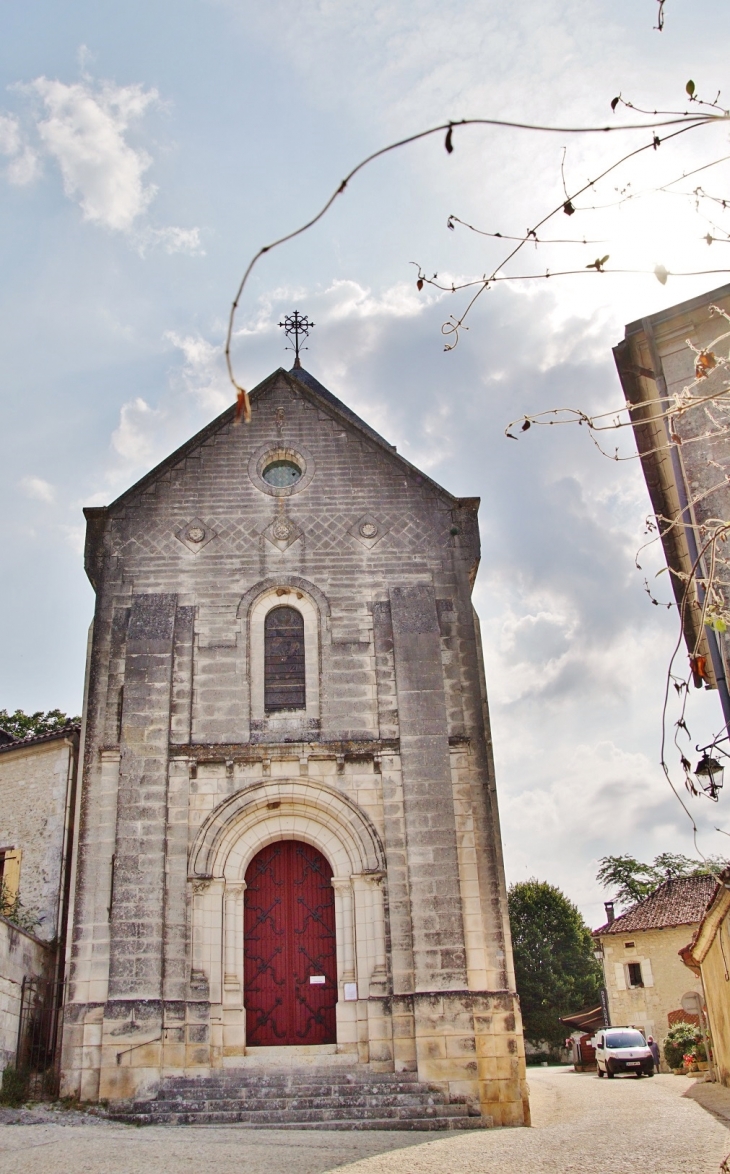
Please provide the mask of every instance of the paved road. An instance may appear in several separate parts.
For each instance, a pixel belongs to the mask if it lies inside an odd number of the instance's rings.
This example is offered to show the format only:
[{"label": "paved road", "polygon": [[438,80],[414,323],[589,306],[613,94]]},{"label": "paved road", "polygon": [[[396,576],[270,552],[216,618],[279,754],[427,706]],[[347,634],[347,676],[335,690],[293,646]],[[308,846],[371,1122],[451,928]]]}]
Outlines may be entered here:
[{"label": "paved road", "polygon": [[530,1070],[534,1128],[434,1136],[378,1132],[366,1133],[253,1131],[232,1127],[162,1127],[138,1128],[85,1119],[79,1114],[42,1114],[38,1124],[0,1124],[0,1174],[207,1174],[320,1174],[337,1169],[340,1174],[514,1174],[563,1174],[572,1171],[620,1174],[718,1174],[720,1162],[730,1151],[730,1090],[672,1076],[599,1082],[594,1075],[553,1068]]}]

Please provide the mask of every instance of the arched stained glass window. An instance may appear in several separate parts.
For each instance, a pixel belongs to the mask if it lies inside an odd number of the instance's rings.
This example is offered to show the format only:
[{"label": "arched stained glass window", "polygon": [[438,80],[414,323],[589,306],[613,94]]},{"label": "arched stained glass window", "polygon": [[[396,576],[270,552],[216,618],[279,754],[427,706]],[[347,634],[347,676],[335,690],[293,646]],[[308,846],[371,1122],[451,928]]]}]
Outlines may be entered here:
[{"label": "arched stained glass window", "polygon": [[266,713],[287,710],[305,709],[306,705],[305,690],[305,665],[304,626],[302,614],[294,608],[282,606],[270,610],[265,618],[264,635],[264,707]]}]

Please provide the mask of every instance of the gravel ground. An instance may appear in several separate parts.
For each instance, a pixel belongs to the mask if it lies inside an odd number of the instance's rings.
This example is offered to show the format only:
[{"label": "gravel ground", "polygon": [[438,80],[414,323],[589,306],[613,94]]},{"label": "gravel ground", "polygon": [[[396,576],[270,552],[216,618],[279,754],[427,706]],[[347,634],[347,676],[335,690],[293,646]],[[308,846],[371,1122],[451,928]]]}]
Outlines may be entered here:
[{"label": "gravel ground", "polygon": [[534,1128],[434,1136],[412,1133],[249,1130],[235,1127],[126,1127],[80,1113],[42,1109],[0,1111],[0,1174],[200,1174],[207,1166],[222,1174],[321,1174],[338,1168],[340,1174],[512,1174],[550,1174],[589,1170],[625,1174],[718,1174],[720,1162],[730,1151],[730,1089],[667,1075],[643,1080],[617,1078],[610,1082],[563,1068],[530,1070]]}]

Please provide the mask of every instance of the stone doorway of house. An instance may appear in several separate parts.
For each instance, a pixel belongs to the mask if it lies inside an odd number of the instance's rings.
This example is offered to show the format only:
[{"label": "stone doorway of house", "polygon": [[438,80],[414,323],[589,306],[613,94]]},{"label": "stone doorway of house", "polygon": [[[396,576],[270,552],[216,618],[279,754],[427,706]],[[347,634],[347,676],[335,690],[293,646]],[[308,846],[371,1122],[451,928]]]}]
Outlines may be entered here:
[{"label": "stone doorway of house", "polygon": [[244,975],[247,1047],[321,1045],[336,1044],[337,969],[334,896],[331,867],[325,857],[313,846],[294,840],[281,840],[267,846],[253,858],[246,872],[244,927],[245,958]]}]

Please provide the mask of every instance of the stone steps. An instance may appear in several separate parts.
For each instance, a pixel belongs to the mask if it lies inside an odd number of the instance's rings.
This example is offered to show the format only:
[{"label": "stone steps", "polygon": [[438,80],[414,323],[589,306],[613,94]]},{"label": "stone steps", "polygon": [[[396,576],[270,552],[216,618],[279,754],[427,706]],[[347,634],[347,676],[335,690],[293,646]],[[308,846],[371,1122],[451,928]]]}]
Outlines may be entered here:
[{"label": "stone steps", "polygon": [[109,1114],[116,1120],[138,1124],[240,1125],[247,1128],[330,1129],[447,1130],[481,1128],[481,1117],[470,1114],[466,1104],[450,1104],[439,1086],[419,1083],[415,1073],[374,1073],[365,1071],[277,1072],[248,1069],[214,1074],[210,1078],[165,1077],[154,1101],[121,1102],[110,1107]]}]

